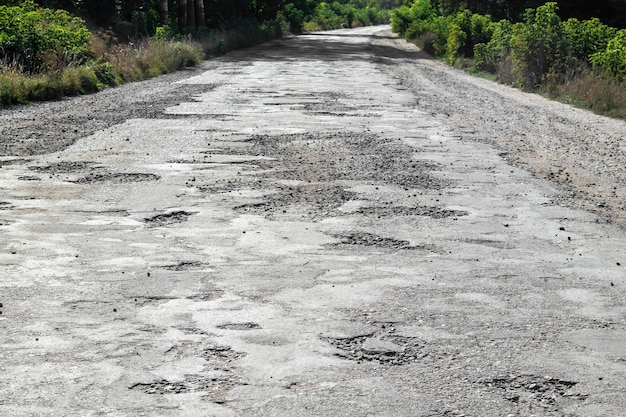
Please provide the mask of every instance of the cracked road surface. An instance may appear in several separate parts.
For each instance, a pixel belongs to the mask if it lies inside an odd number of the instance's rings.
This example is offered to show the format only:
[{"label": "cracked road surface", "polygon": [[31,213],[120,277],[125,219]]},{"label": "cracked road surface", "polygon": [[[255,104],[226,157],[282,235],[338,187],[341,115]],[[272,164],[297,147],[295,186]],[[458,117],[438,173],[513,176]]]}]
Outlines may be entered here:
[{"label": "cracked road surface", "polygon": [[[198,70],[63,102],[2,111],[4,153],[0,160],[0,416],[619,416],[626,410],[626,248],[621,177],[602,167],[623,156],[624,123],[601,118],[445,68],[380,27],[297,36],[227,55]],[[532,144],[547,136],[550,146],[566,141],[565,129],[614,139],[611,159],[578,167],[578,158],[593,152],[570,148],[542,150]],[[108,123],[98,120],[94,105],[131,103],[128,90],[141,94],[140,104],[121,106]],[[10,141],[39,120],[50,120],[50,131]],[[54,118],[72,113],[75,128]],[[555,157],[563,168],[555,175]]]}]

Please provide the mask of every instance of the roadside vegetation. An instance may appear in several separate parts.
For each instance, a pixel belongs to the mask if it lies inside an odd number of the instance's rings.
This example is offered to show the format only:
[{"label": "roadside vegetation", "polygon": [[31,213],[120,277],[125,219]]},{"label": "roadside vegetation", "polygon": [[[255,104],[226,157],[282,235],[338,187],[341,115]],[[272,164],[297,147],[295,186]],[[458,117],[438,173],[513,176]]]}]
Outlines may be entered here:
[{"label": "roadside vegetation", "polygon": [[503,83],[515,86],[526,91],[539,92],[556,99],[614,117],[626,118],[626,29],[609,26],[597,18],[562,18],[557,3],[551,2],[521,11],[507,10],[508,18],[494,19],[491,14],[476,13],[465,6],[468,2],[458,2],[430,0],[406,0],[402,6],[392,11],[391,18],[392,30],[408,40],[412,41],[429,53],[455,66],[493,78]]},{"label": "roadside vegetation", "polygon": [[17,104],[94,92],[123,83],[142,80],[194,65],[208,57],[301,31],[321,30],[388,23],[390,10],[401,5],[401,0],[342,0],[331,2],[312,0],[43,0],[0,0],[0,105]]}]

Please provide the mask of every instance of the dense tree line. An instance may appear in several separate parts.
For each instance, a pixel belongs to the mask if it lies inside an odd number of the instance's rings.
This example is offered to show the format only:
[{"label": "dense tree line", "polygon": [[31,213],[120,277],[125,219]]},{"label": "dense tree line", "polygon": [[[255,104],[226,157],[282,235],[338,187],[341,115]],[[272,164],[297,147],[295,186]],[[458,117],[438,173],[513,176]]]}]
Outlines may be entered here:
[{"label": "dense tree line", "polygon": [[[547,0],[432,0],[431,4],[440,14],[447,15],[466,9],[481,15],[489,15],[496,21],[505,19],[515,22],[523,20],[525,11],[529,9],[535,9],[545,4]],[[567,0],[559,2],[559,15],[562,19],[575,18],[582,20],[592,18],[597,18],[606,24],[620,28],[626,28],[626,0]],[[410,6],[414,1],[406,0],[403,4]]]},{"label": "dense tree line", "polygon": [[[191,32],[198,28],[225,29],[239,26],[242,21],[270,22],[280,19],[291,25],[293,31],[301,30],[305,23],[311,21],[322,22],[319,26],[323,29],[333,25],[351,26],[353,22],[359,24],[380,23],[388,19],[388,10],[401,5],[402,0],[335,0],[331,1],[309,0],[41,0],[36,3],[43,8],[62,9],[100,26],[125,23],[127,27],[132,26],[139,35],[153,34],[157,26],[168,26],[180,33]],[[17,6],[24,2],[16,0],[0,0],[0,5]]]},{"label": "dense tree line", "polygon": [[[45,8],[62,9],[101,26],[124,22],[133,26],[139,34],[153,34],[157,26],[167,25],[179,32],[188,31],[197,27],[220,28],[236,27],[242,20],[272,21],[280,17],[288,21],[294,31],[300,30],[306,22],[317,21],[322,29],[333,22],[344,25],[376,23],[385,18],[384,14],[376,14],[402,5],[403,0],[335,0],[331,1],[309,0],[39,0],[38,5]],[[523,20],[524,11],[529,8],[536,8],[544,4],[546,0],[431,0],[433,8],[445,16],[466,9],[474,13],[491,16],[494,21],[505,19],[515,22]],[[611,26],[626,28],[626,0],[570,0],[559,3],[559,16],[564,19],[571,18],[586,19],[594,17]],[[0,5],[17,6],[24,2],[17,0],[0,0]],[[362,22],[355,20],[357,12],[362,13],[359,17]],[[409,6],[414,2],[405,0],[404,4]]]}]

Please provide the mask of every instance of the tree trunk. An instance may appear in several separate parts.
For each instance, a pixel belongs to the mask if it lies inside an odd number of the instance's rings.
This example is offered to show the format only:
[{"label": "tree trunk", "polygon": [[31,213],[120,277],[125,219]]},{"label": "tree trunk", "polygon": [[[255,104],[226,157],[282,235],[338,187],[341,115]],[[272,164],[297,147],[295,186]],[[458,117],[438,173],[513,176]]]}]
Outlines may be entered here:
[{"label": "tree trunk", "polygon": [[187,27],[191,28],[195,28],[196,24],[195,11],[195,0],[187,0]]},{"label": "tree trunk", "polygon": [[187,25],[187,1],[189,0],[178,0],[178,24],[179,32],[183,34]]},{"label": "tree trunk", "polygon": [[159,9],[161,22],[162,25],[167,25],[169,22],[169,17],[168,0],[160,0],[160,5]]},{"label": "tree trunk", "polygon": [[195,23],[196,27],[202,27],[206,26],[206,21],[204,5],[204,0],[195,0]]}]

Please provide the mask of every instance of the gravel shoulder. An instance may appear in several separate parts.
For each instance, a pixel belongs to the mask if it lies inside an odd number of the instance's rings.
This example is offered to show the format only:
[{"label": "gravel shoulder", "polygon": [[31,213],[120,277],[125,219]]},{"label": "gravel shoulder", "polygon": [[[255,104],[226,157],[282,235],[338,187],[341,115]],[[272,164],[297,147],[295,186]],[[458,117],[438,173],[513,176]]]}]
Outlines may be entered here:
[{"label": "gravel shoulder", "polygon": [[[607,118],[493,82],[474,77],[444,65],[426,55],[421,55],[421,59],[387,60],[386,70],[417,95],[420,108],[447,119],[456,126],[465,138],[478,140],[498,146],[509,161],[531,171],[535,176],[557,183],[568,191],[558,199],[573,207],[585,209],[620,225],[626,225],[626,121]],[[392,36],[392,32],[382,32],[372,44],[420,55],[417,47]]]}]

